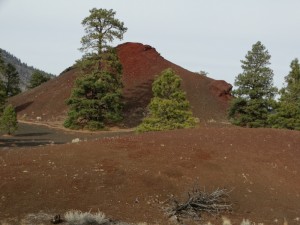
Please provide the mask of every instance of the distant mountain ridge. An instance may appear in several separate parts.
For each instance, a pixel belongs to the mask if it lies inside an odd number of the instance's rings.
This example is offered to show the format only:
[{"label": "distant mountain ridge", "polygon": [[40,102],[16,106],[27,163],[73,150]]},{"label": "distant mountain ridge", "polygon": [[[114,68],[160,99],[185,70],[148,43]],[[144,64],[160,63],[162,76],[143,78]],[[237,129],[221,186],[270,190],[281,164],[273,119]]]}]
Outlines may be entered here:
[{"label": "distant mountain ridge", "polygon": [[15,66],[17,71],[18,71],[20,78],[20,87],[22,91],[26,90],[28,85],[31,78],[32,73],[37,70],[43,73],[48,76],[53,77],[51,78],[55,77],[54,75],[46,72],[42,70],[36,68],[32,66],[28,66],[27,64],[23,62],[18,58],[7,51],[3,49],[0,48],[0,52],[5,63],[10,63]]}]

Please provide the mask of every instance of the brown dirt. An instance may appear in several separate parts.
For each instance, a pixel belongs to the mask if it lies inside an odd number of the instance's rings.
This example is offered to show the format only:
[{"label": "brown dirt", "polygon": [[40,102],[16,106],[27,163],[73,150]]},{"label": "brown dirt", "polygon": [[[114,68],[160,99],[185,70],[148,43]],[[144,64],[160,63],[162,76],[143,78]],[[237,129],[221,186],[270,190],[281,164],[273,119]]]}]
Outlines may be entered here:
[{"label": "brown dirt", "polygon": [[[230,200],[234,203],[232,215],[226,215],[236,224],[240,224],[241,218],[248,218],[256,222],[263,222],[267,224],[274,224],[275,219],[279,219],[279,224],[283,224],[283,218],[287,219],[290,224],[298,224],[295,219],[300,216],[300,181],[299,177],[300,169],[300,133],[292,131],[268,129],[244,129],[232,127],[233,128],[202,128],[106,138],[100,140],[83,143],[0,151],[0,218],[22,217],[27,214],[41,211],[61,214],[70,209],[101,211],[105,212],[109,217],[130,222],[144,221],[153,224],[168,224],[167,218],[163,214],[160,203],[166,200],[171,193],[181,197],[196,184],[209,190],[213,190],[218,187],[233,189]],[[218,220],[210,219],[215,225]]]},{"label": "brown dirt", "polygon": [[[202,122],[212,119],[219,121],[226,120],[226,111],[228,100],[230,96],[231,85],[223,81],[216,81],[210,78],[186,70],[166,60],[151,46],[137,43],[125,43],[117,47],[119,57],[123,66],[124,100],[125,104],[124,115],[124,125],[128,127],[136,126],[142,119],[152,96],[151,86],[154,79],[161,71],[167,68],[172,68],[183,78],[182,87],[187,92],[187,97],[190,102],[194,116],[198,117]],[[21,94],[10,99],[10,101],[16,108],[20,119],[27,120],[36,120],[37,117],[41,117],[42,122],[62,122],[66,116],[67,108],[65,101],[70,95],[71,89],[76,78],[76,69],[69,68],[58,77],[34,89]]]}]

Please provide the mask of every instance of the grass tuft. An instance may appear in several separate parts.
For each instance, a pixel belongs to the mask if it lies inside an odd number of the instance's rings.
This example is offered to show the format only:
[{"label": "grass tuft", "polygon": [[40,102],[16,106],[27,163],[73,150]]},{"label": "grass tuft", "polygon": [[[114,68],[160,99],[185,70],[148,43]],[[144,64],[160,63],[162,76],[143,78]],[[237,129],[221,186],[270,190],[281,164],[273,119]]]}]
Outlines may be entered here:
[{"label": "grass tuft", "polygon": [[64,217],[66,221],[70,225],[91,225],[89,224],[97,225],[103,225],[109,222],[109,220],[105,218],[105,214],[101,212],[100,211],[96,213],[86,212],[82,212],[78,210],[72,210],[65,213]]}]

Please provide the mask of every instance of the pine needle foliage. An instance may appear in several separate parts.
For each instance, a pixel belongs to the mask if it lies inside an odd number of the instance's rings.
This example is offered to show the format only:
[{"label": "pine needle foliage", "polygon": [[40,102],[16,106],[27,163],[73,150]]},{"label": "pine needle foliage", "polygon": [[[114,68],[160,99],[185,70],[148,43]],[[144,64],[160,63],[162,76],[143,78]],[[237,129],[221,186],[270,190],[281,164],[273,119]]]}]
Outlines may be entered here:
[{"label": "pine needle foliage", "polygon": [[281,96],[278,103],[278,106],[275,113],[270,115],[268,121],[271,126],[275,128],[284,128],[294,130],[300,130],[300,66],[299,61],[296,57],[291,63],[290,66],[291,70],[287,76],[285,77],[286,85],[287,86],[280,90]]},{"label": "pine needle foliage", "polygon": [[151,101],[148,107],[149,114],[137,128],[138,133],[139,132],[156,131],[178,129],[181,128],[188,128],[196,126],[196,119],[192,116],[192,112],[190,110],[190,105],[186,98],[186,94],[182,91],[180,87],[181,83],[181,79],[174,71],[170,69],[166,69],[159,75],[153,83],[152,88],[153,94],[154,96]]},{"label": "pine needle foliage", "polygon": [[51,78],[42,72],[37,70],[35,70],[32,74],[28,87],[29,89],[33,89],[34,88],[41,85],[41,84],[46,82],[50,80]]},{"label": "pine needle foliage", "polygon": [[231,103],[229,111],[229,117],[232,123],[239,126],[250,127],[264,127],[268,126],[267,117],[273,110],[275,102],[274,100],[277,90],[273,85],[273,70],[269,67],[271,56],[264,46],[261,42],[258,42],[252,46],[252,50],[247,53],[245,60],[241,60],[243,72],[236,77],[235,82],[237,89],[232,92],[235,98]]},{"label": "pine needle foliage", "polygon": [[3,77],[2,77],[4,72],[5,66],[4,62],[2,58],[1,51],[0,52],[0,117],[4,109],[6,103],[6,99],[7,99],[5,87],[3,81],[2,82]]},{"label": "pine needle foliage", "polygon": [[70,107],[68,118],[64,123],[65,127],[73,129],[81,129],[98,130],[104,128],[106,124],[116,123],[122,119],[122,92],[121,73],[116,74],[106,70],[99,70],[95,69],[80,77],[76,81],[69,100],[66,102]]},{"label": "pine needle foliage", "polygon": [[116,39],[122,40],[123,36],[127,29],[124,25],[125,24],[116,18],[115,19],[116,12],[111,9],[110,10],[94,8],[90,10],[90,15],[83,20],[82,24],[85,28],[86,35],[82,37],[81,41],[82,47],[79,49],[84,52],[94,53],[100,55],[111,47],[109,43]]},{"label": "pine needle foliage", "polygon": [[1,131],[7,133],[5,134],[11,135],[15,133],[18,128],[18,126],[17,115],[13,106],[11,105],[9,105],[4,109],[3,114],[0,119],[0,129]]},{"label": "pine needle foliage", "polygon": [[90,12],[90,15],[83,20],[82,24],[85,28],[86,35],[81,39],[82,47],[80,50],[86,53],[81,60],[77,61],[77,67],[80,72],[79,77],[76,81],[70,97],[67,102],[70,108],[68,113],[68,117],[64,124],[65,127],[73,129],[82,129],[97,130],[102,129],[106,126],[119,122],[122,118],[122,110],[123,106],[122,101],[122,66],[119,60],[115,49],[108,44],[116,38],[121,39],[128,28],[124,28],[124,23],[115,18],[115,12],[111,10],[93,8]]},{"label": "pine needle foliage", "polygon": [[5,65],[3,76],[4,78],[4,83],[3,81],[5,88],[6,96],[9,97],[16,95],[22,92],[19,86],[20,84],[20,78],[18,73],[16,69],[12,64],[8,63],[9,64]]},{"label": "pine needle foliage", "polygon": [[6,102],[7,96],[6,97],[5,87],[1,79],[0,80],[0,116],[1,116],[5,106]]}]

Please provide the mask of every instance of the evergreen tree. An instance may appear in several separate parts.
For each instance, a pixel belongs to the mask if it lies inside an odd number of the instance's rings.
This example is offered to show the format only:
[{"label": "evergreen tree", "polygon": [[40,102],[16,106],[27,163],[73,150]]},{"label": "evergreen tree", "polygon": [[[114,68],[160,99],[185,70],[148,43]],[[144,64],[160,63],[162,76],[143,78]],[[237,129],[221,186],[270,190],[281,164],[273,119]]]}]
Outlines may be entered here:
[{"label": "evergreen tree", "polygon": [[39,70],[35,70],[32,74],[29,84],[28,88],[31,89],[36,87],[50,80],[50,77],[46,75],[40,71]]},{"label": "evergreen tree", "polygon": [[247,53],[245,60],[241,60],[243,72],[236,77],[235,81],[235,85],[237,88],[233,93],[235,98],[232,102],[229,111],[229,117],[232,123],[236,125],[250,127],[265,127],[268,125],[267,121],[268,115],[272,112],[274,105],[274,97],[277,91],[277,90],[273,85],[273,71],[269,68],[271,56],[261,42],[258,42],[252,46],[252,50]]},{"label": "evergreen tree", "polygon": [[66,102],[70,107],[67,120],[65,121],[64,126],[73,129],[85,129],[95,130],[103,128],[107,124],[116,123],[122,119],[122,103],[121,99],[122,95],[122,82],[121,78],[122,72],[122,66],[119,60],[115,49],[111,47],[108,43],[113,41],[114,38],[122,39],[124,33],[127,29],[122,22],[114,18],[115,12],[111,10],[99,9],[94,9],[90,10],[91,15],[83,20],[82,24],[86,27],[85,30],[87,35],[82,38],[82,46],[81,50],[88,53],[77,63],[80,72],[80,76],[76,81],[69,100]]},{"label": "evergreen tree", "polygon": [[5,66],[5,65],[4,61],[2,57],[2,53],[0,49],[0,79],[1,81],[4,72]]},{"label": "evergreen tree", "polygon": [[1,50],[0,52],[0,116],[1,116],[4,109],[4,107],[6,103],[6,98],[7,98],[4,84],[2,80],[4,78],[2,78],[5,66],[4,62],[1,55]]},{"label": "evergreen tree", "polygon": [[1,79],[0,80],[0,116],[1,116],[5,106],[7,97],[6,94],[5,87]]},{"label": "evergreen tree", "polygon": [[295,130],[300,130],[300,66],[299,61],[297,58],[292,61],[290,66],[291,70],[287,76],[285,77],[286,85],[280,92],[281,96],[279,100],[278,107],[275,113],[269,116],[269,122],[272,127],[277,128],[283,128]]},{"label": "evergreen tree", "polygon": [[93,69],[90,73],[80,77],[75,81],[75,85],[72,91],[71,96],[67,103],[70,107],[68,118],[65,122],[64,126],[73,129],[86,129],[95,130],[103,128],[107,124],[118,122],[122,119],[121,113],[122,111],[121,95],[122,88],[121,77],[121,73],[114,73],[107,70],[101,70]]},{"label": "evergreen tree", "polygon": [[14,134],[18,128],[17,114],[16,113],[12,105],[8,105],[4,110],[2,117],[0,119],[0,129],[3,133],[4,132],[9,135]]},{"label": "evergreen tree", "polygon": [[4,84],[5,88],[6,96],[9,97],[19,94],[21,91],[21,89],[19,87],[20,80],[19,75],[16,69],[12,64],[8,63],[5,67],[4,72]]},{"label": "evergreen tree", "polygon": [[165,69],[157,78],[153,83],[152,88],[153,94],[154,96],[151,101],[148,107],[149,111],[149,115],[143,120],[142,124],[137,127],[137,131],[141,132],[150,131],[170,130],[174,129],[194,127],[196,123],[191,111],[189,103],[186,98],[186,94],[182,91],[180,87],[181,83],[181,79],[174,71],[170,69]]},{"label": "evergreen tree", "polygon": [[90,10],[90,15],[83,20],[82,24],[85,28],[86,35],[81,39],[82,46],[80,49],[81,51],[88,52],[95,54],[101,58],[102,53],[112,47],[109,45],[115,38],[122,40],[123,36],[127,29],[124,25],[124,23],[115,18],[116,12],[111,9],[110,10],[94,8]]}]

